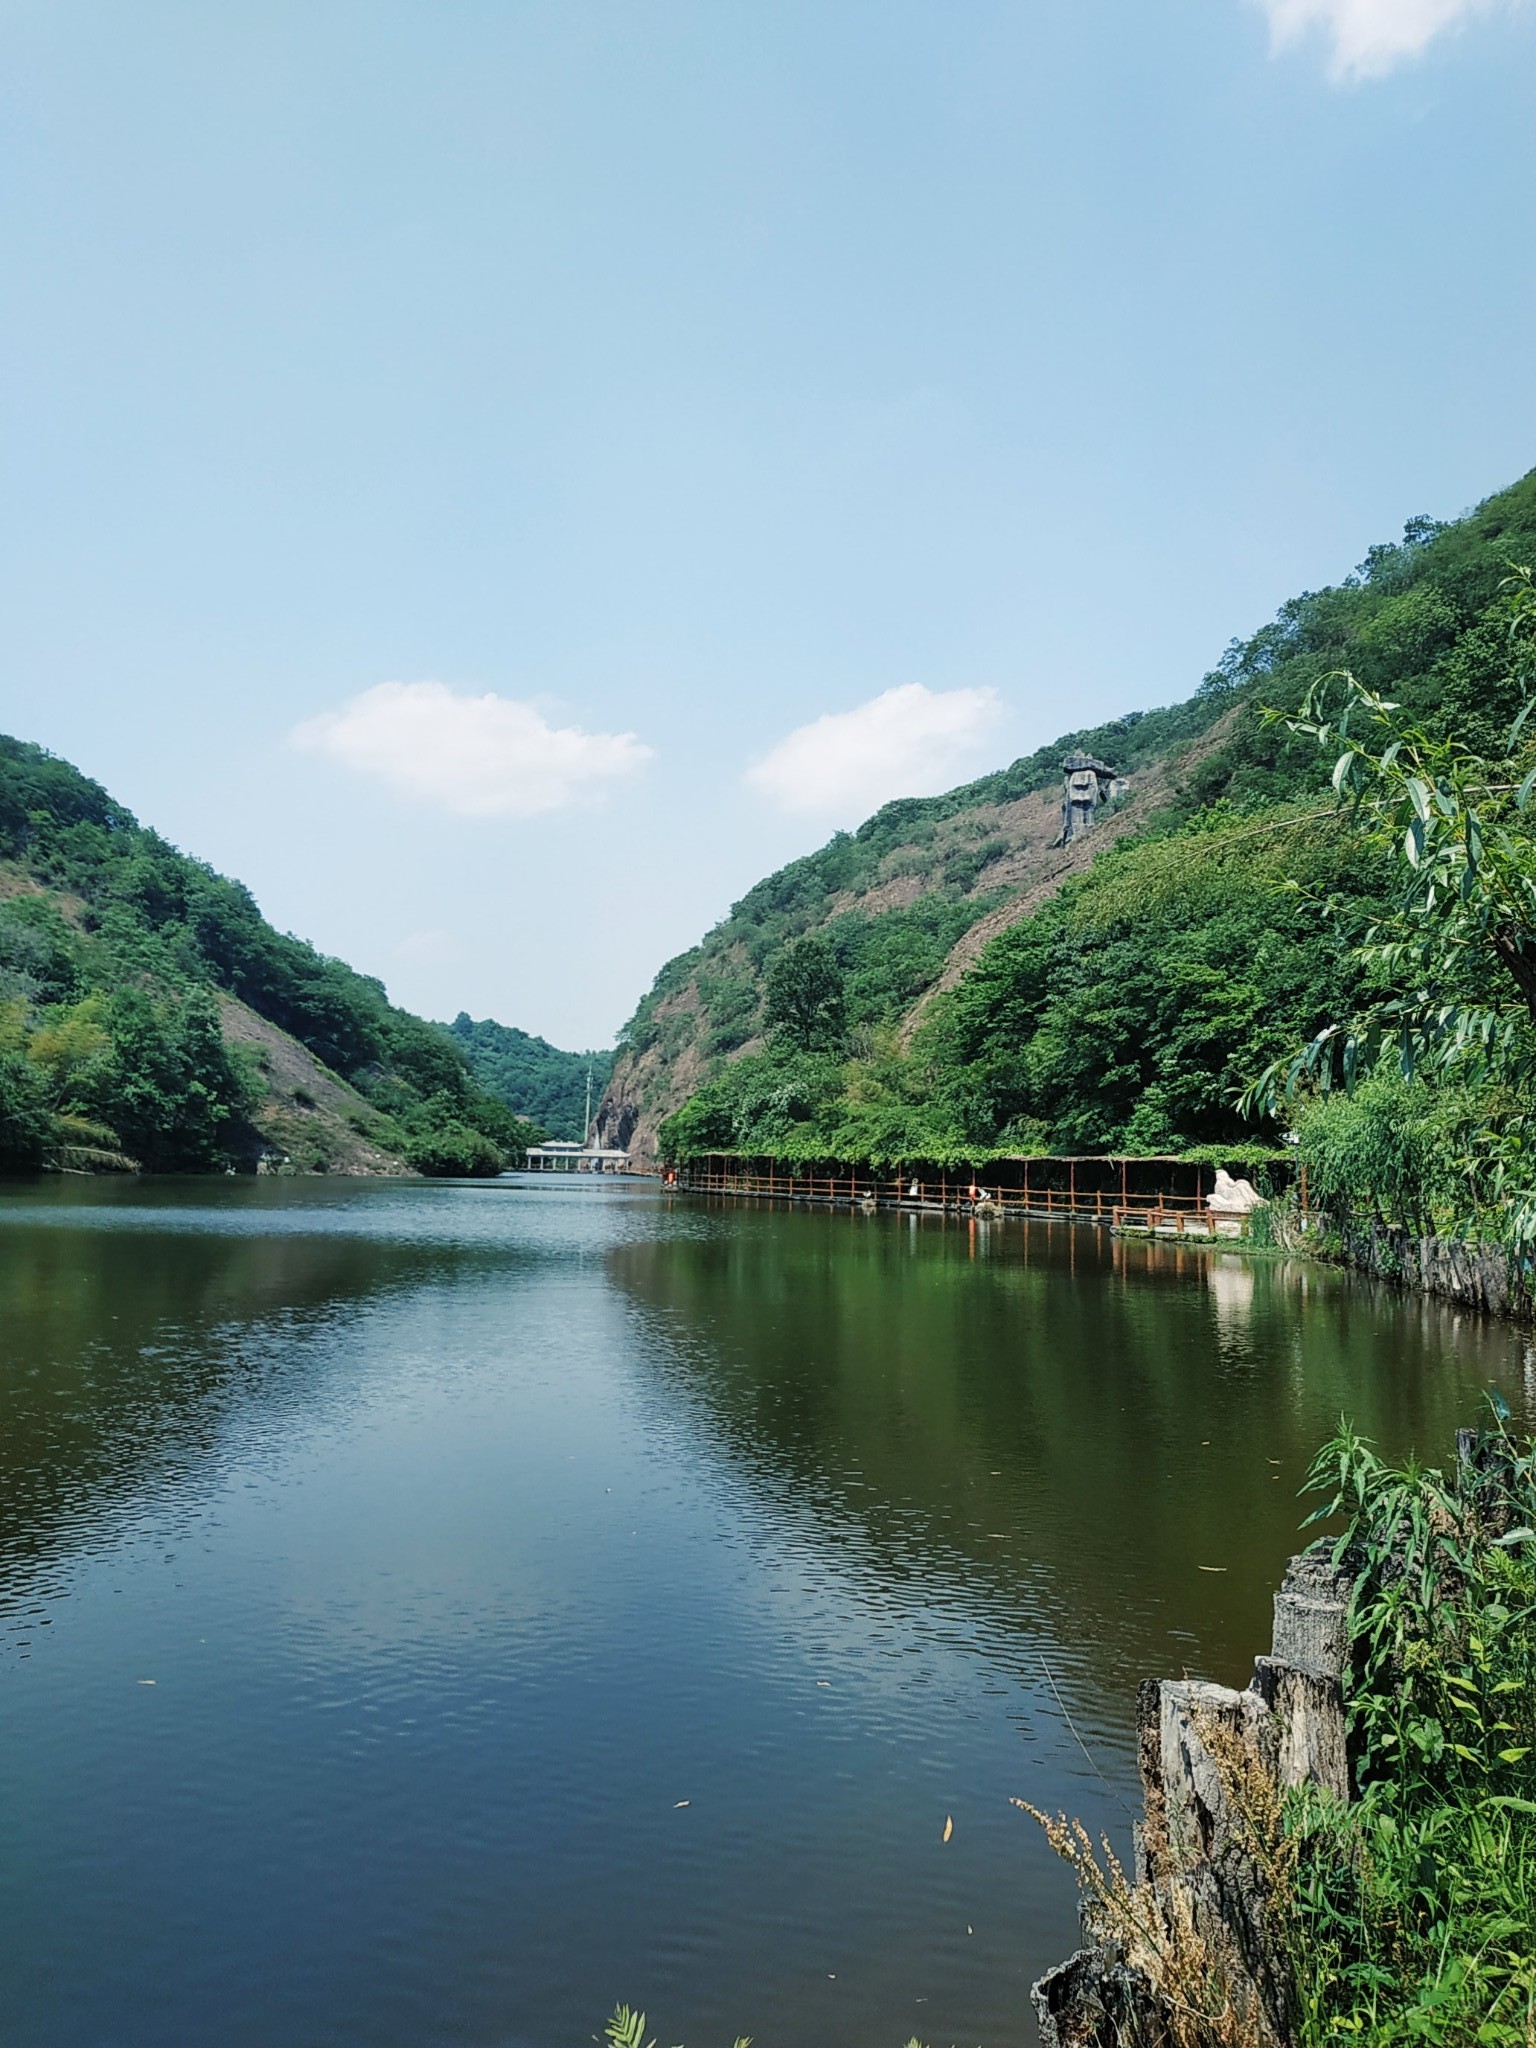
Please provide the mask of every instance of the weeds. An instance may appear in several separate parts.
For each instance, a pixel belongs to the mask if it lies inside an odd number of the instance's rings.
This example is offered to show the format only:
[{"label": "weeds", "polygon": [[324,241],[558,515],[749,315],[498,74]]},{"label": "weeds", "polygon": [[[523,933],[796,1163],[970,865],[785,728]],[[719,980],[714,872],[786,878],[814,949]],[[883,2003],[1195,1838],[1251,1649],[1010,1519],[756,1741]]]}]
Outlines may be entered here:
[{"label": "weeds", "polygon": [[[1141,1881],[1131,1879],[1105,1836],[1096,1847],[1082,1822],[1046,1814],[1022,1799],[1012,1801],[1041,1825],[1052,1847],[1072,1869],[1083,1901],[1085,1930],[1115,1953],[1119,1968],[1137,1989],[1128,2000],[1124,2023],[1133,2041],[1141,2035],[1133,2014],[1150,2005],[1160,2022],[1148,2037],[1176,2048],[1248,2048],[1263,2038],[1251,2026],[1252,1984],[1234,1941],[1211,1933],[1196,1915],[1193,1898],[1183,1886],[1165,1882],[1177,1869],[1165,1839],[1146,1844],[1150,1877]],[[1105,2016],[1111,2025],[1123,2022],[1118,2014]]]},{"label": "weeds", "polygon": [[[647,2015],[621,2003],[605,2025],[601,2040],[605,2048],[657,2048],[656,2039],[646,2039]],[[732,2048],[751,2048],[750,2037],[739,2036]]]},{"label": "weeds", "polygon": [[1501,1409],[1475,1440],[1466,1435],[1454,1474],[1388,1467],[1347,1426],[1318,1454],[1308,1486],[1326,1499],[1313,1518],[1346,1517],[1334,1554],[1355,1574],[1346,1711],[1359,1800],[1346,1808],[1309,1793],[1292,1796],[1285,1825],[1298,1845],[1291,1908],[1302,2043],[1444,2044],[1444,2048],[1536,2048],[1536,1473],[1531,1442],[1515,1442]]},{"label": "weeds", "polygon": [[1223,1788],[1224,1838],[1191,1852],[1170,1840],[1153,1790],[1133,1881],[1104,1840],[1097,1850],[1082,1825],[1029,1810],[1074,1872],[1084,1899],[1084,1924],[1131,1986],[1124,2014],[1106,2010],[1098,2040],[1163,2042],[1178,2048],[1536,2048],[1536,1453],[1507,1430],[1507,1411],[1497,1405],[1486,1429],[1461,1434],[1454,1473],[1389,1468],[1347,1425],[1317,1454],[1307,1487],[1323,1499],[1309,1522],[1342,1521],[1333,1556],[1353,1577],[1345,1701],[1355,1799],[1346,1804],[1313,1784],[1282,1795],[1255,1745],[1218,1715],[1195,1714],[1191,1734],[1213,1763]]}]

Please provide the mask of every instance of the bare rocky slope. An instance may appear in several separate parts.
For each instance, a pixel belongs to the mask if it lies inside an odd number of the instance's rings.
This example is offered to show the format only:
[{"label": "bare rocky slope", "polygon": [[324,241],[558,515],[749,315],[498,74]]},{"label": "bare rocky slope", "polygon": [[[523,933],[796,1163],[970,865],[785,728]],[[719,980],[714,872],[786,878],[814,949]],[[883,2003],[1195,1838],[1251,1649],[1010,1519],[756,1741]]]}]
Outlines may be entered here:
[{"label": "bare rocky slope", "polygon": [[267,1170],[365,1175],[400,1175],[410,1171],[403,1160],[376,1140],[379,1115],[357,1090],[321,1064],[302,1044],[235,997],[221,992],[216,1000],[225,1042],[244,1050],[261,1092],[249,1119],[248,1147]]}]

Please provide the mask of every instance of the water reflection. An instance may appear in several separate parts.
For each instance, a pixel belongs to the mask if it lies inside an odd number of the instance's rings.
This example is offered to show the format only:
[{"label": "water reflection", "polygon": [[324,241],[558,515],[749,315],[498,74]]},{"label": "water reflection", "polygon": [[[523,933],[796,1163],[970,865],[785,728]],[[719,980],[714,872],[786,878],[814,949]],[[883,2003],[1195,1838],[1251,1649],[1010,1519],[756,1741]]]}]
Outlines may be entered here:
[{"label": "water reflection", "polygon": [[1300,1472],[1341,1409],[1393,1449],[1440,1454],[1490,1381],[1525,1406],[1534,1365],[1512,1333],[1312,1269],[1104,1241],[1085,1231],[670,1206],[649,1188],[133,1184],[0,1190],[0,1752],[8,1761],[0,1955],[15,2038],[69,2048],[217,2039],[231,2048],[582,2040],[617,1997],[644,1997],[675,2038],[821,2042],[1022,2038],[1028,1976],[1071,1941],[1072,1901],[1060,1868],[1006,1800],[1015,1791],[1121,1826],[1134,1681],[1182,1666],[1239,1676],[1263,1639],[1274,1572],[1294,1540]]},{"label": "water reflection", "polygon": [[7,1424],[0,1438],[0,1585],[19,1566],[63,1542],[103,1540],[120,1505],[172,1494],[208,1471],[233,1410],[256,1402],[267,1434],[301,1425],[305,1407],[334,1399],[327,1350],[358,1305],[430,1283],[449,1284],[506,1264],[507,1248],[451,1241],[425,1244],[339,1225],[343,1211],[310,1198],[271,1208],[196,1209],[151,1182],[147,1204],[86,1205],[71,1187],[52,1201],[15,1198],[0,1207],[0,1228],[10,1223],[0,1263],[0,1399]]},{"label": "water reflection", "polygon": [[1303,1512],[1296,1496],[1312,1453],[1344,1412],[1389,1451],[1441,1458],[1490,1385],[1522,1408],[1527,1397],[1523,1345],[1508,1329],[1313,1267],[1110,1240],[1064,1226],[960,1226],[910,1218],[748,1214],[730,1216],[710,1237],[635,1241],[609,1254],[613,1279],[650,1310],[658,1367],[684,1384],[721,1444],[771,1495],[837,1530],[856,1522],[881,1573],[942,1575],[992,1617],[1065,1645],[1082,1672],[1081,1709],[1124,1731],[1135,1679],[1169,1667],[1171,1632],[1188,1667],[1234,1681],[1266,1643],[1270,1594]]}]

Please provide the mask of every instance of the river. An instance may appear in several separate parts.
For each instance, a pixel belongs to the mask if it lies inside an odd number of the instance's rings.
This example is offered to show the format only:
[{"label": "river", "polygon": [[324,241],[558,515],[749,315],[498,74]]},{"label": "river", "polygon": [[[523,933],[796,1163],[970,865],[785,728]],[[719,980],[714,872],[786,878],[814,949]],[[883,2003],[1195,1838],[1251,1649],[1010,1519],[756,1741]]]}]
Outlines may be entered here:
[{"label": "river", "polygon": [[1442,1456],[1489,1386],[1530,1417],[1536,1373],[1524,1334],[1312,1267],[1127,1244],[1079,1228],[705,1207],[639,1183],[523,1178],[476,1186],[310,1181],[77,1182],[0,1188],[0,1772],[0,2037],[33,2048],[557,2048],[590,2040],[617,1999],[646,2005],[663,2043],[846,2048],[1032,2043],[1028,1981],[1076,1940],[1071,1880],[1010,1794],[1127,1835],[1135,1683],[1183,1671],[1245,1683],[1298,1522],[1305,1463],[1343,1410],[1391,1452]]}]

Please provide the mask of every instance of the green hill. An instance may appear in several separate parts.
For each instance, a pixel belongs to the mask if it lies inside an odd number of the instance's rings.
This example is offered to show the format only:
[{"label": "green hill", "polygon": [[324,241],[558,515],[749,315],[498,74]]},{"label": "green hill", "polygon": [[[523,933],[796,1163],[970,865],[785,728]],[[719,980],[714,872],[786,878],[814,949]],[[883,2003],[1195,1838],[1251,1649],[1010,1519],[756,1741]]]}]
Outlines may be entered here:
[{"label": "green hill", "polygon": [[590,1077],[592,1107],[596,1107],[608,1084],[614,1056],[612,1052],[566,1052],[542,1038],[490,1020],[475,1021],[462,1011],[448,1028],[462,1048],[480,1085],[519,1115],[542,1127],[551,1138],[575,1141],[584,1139]]},{"label": "green hill", "polygon": [[0,735],[0,1171],[141,1164],[154,1171],[270,1170],[492,1174],[521,1156],[530,1128],[478,1082],[452,1034],[389,1003],[382,985],[266,923],[247,889],[169,845],[74,767],[30,743]]},{"label": "green hill", "polygon": [[[906,1157],[993,1147],[1176,1149],[1238,1135],[1233,1085],[1350,998],[1349,919],[1368,921],[1375,887],[1356,846],[1321,817],[1329,796],[1320,752],[1263,719],[1263,708],[1295,709],[1313,680],[1340,667],[1490,751],[1517,702],[1499,589],[1513,562],[1536,562],[1536,471],[1458,521],[1416,519],[1335,586],[1298,596],[1247,641],[1234,643],[1185,703],[1068,736],[999,772],[938,798],[900,802],[757,885],[697,947],[666,965],[625,1030],[599,1124],[604,1139],[654,1155],[667,1117],[673,1151],[711,1146]],[[824,945],[837,980],[843,1033],[834,1049],[765,1032],[764,991],[785,950],[812,937]],[[1063,754],[1080,747],[1129,776],[1130,792],[1085,838],[1056,849]],[[1318,910],[1327,897],[1350,907],[1341,923]]]}]

